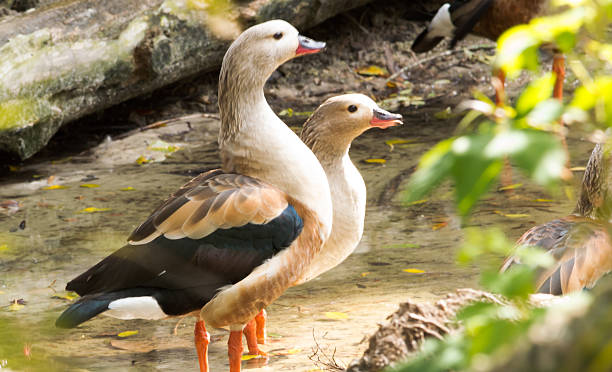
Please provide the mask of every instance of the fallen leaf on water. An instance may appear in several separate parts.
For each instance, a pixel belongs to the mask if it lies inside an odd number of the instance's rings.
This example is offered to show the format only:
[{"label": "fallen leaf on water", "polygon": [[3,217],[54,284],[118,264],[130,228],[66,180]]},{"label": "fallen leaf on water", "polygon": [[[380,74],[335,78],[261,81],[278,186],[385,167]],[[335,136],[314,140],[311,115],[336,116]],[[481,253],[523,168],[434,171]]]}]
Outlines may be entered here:
[{"label": "fallen leaf on water", "polygon": [[66,292],[54,294],[51,298],[55,299],[59,299],[66,300],[71,302],[80,297],[79,296],[77,293],[76,293],[72,291],[66,291]]},{"label": "fallen leaf on water", "polygon": [[80,187],[83,188],[96,188],[101,186],[97,184],[96,184],[81,184]]},{"label": "fallen leaf on water", "polygon": [[327,318],[335,320],[342,320],[347,319],[349,318],[348,314],[340,312],[325,312],[324,314]]},{"label": "fallen leaf on water", "polygon": [[20,167],[19,166],[9,165],[8,164],[9,171],[14,172],[16,172],[20,170]]},{"label": "fallen leaf on water", "polygon": [[508,218],[521,218],[528,217],[531,215],[527,214],[515,214],[509,213],[511,214],[504,213],[500,211],[497,210],[493,212],[495,213]]},{"label": "fallen leaf on water", "polygon": [[253,359],[258,359],[264,357],[261,355],[256,355],[244,354],[246,355],[242,355],[241,360],[244,361],[250,360]]},{"label": "fallen leaf on water", "polygon": [[387,163],[385,159],[375,158],[372,159],[365,159],[364,161],[367,163],[383,164]]},{"label": "fallen leaf on water", "polygon": [[394,147],[394,145],[412,143],[410,142],[414,142],[413,140],[399,139],[395,139],[391,140],[388,140],[384,142],[390,147],[390,151],[393,151]]},{"label": "fallen leaf on water", "polygon": [[267,335],[268,337],[273,338],[281,338],[284,337],[280,334],[272,332],[268,332]]},{"label": "fallen leaf on water", "polygon": [[445,227],[448,225],[448,222],[442,222],[435,224],[432,226],[432,230],[435,231]]},{"label": "fallen leaf on water", "polygon": [[369,272],[363,272],[359,275],[362,277],[365,277],[371,273]]},{"label": "fallen leaf on water", "polygon": [[572,167],[571,166],[570,171],[574,172],[575,171],[585,171],[586,169],[586,167],[582,166],[575,166],[577,167]]},{"label": "fallen leaf on water", "polygon": [[303,350],[296,348],[291,349],[287,350],[287,354],[296,354],[301,352]]},{"label": "fallen leaf on water", "polygon": [[386,86],[392,89],[397,88],[397,83],[396,83],[393,81],[388,81],[386,84]]},{"label": "fallen leaf on water", "polygon": [[128,330],[130,331],[126,331],[118,333],[117,336],[121,338],[129,337],[135,335],[139,333],[139,331],[137,330]]},{"label": "fallen leaf on water", "polygon": [[360,75],[367,76],[388,76],[388,71],[384,68],[375,65],[371,65],[369,66],[360,68],[355,71]]},{"label": "fallen leaf on water", "polygon": [[115,348],[134,352],[147,353],[155,350],[155,346],[151,343],[146,341],[126,340],[110,340],[110,345]]},{"label": "fallen leaf on water", "polygon": [[88,207],[76,212],[79,213],[92,213],[108,211],[112,208],[102,208],[92,207]]},{"label": "fallen leaf on water", "polygon": [[498,188],[498,192],[499,191],[513,190],[521,187],[524,185],[521,183],[515,183],[517,184],[513,184],[506,186],[505,186]]},{"label": "fallen leaf on water", "polygon": [[8,306],[8,310],[13,311],[18,311],[24,308],[27,302],[23,299],[13,299]]},{"label": "fallen leaf on water", "polygon": [[166,142],[161,140],[157,140],[147,148],[151,150],[163,152],[170,153],[178,151],[181,147]]},{"label": "fallen leaf on water", "polygon": [[411,268],[407,268],[402,270],[403,272],[419,274],[420,273],[425,273],[425,271],[423,270]]},{"label": "fallen leaf on water", "polygon": [[420,200],[415,201],[405,204],[408,206],[410,206],[422,204],[426,203],[429,200],[427,199],[422,199]]},{"label": "fallen leaf on water", "polygon": [[141,155],[141,156],[138,157],[135,162],[139,165],[142,165],[150,162],[151,160]]},{"label": "fallen leaf on water", "polygon": [[120,191],[131,191],[135,190],[135,188],[130,186],[122,188],[121,187]]},{"label": "fallen leaf on water", "polygon": [[48,190],[65,189],[69,187],[62,185],[52,185],[48,186],[42,187],[43,190]]},{"label": "fallen leaf on water", "polygon": [[0,252],[8,250],[8,245],[6,244],[1,244],[0,247]]},{"label": "fallen leaf on water", "polygon": [[546,203],[552,202],[555,200],[549,199],[541,199],[539,198],[534,200],[535,202],[539,202]]}]

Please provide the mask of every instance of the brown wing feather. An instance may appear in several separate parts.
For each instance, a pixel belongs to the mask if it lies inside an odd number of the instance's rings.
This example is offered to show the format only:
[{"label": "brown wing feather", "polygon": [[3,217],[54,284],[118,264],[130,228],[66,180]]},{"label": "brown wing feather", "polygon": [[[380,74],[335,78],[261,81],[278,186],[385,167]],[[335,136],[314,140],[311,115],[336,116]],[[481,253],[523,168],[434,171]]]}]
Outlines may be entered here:
[{"label": "brown wing feather", "polygon": [[262,224],[276,217],[286,209],[288,205],[287,195],[276,188],[251,177],[234,174],[226,174],[219,170],[213,170],[198,176],[190,181],[173,194],[144,221],[128,238],[130,244],[143,244],[149,242],[162,235],[170,239],[190,238],[195,239],[203,238],[216,230],[242,226],[248,223]]}]

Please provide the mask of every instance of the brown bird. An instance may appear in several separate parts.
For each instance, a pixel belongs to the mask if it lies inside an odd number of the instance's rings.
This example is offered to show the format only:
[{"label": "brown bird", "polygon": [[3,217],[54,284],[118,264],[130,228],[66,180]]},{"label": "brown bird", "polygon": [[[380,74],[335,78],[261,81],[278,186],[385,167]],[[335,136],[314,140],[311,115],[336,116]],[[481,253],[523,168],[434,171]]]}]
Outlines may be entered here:
[{"label": "brown bird", "polygon": [[[189,314],[196,315],[195,340],[201,372],[208,372],[207,348],[209,337],[205,326],[229,327],[228,353],[231,372],[240,372],[243,331],[258,313],[304,276],[310,262],[320,251],[331,231],[332,221],[332,202],[326,175],[315,155],[275,114],[266,102],[263,90],[266,80],[283,63],[299,55],[317,52],[326,45],[301,36],[295,28],[285,21],[273,20],[248,28],[232,43],[224,58],[219,81],[219,105],[221,120],[219,140],[223,168],[201,174],[183,186],[158,207],[128,238],[128,243],[68,283],[66,289],[75,291],[82,297],[62,313],[56,322],[57,327],[72,328],[102,313],[120,319],[158,319]],[[248,344],[250,353],[260,353],[256,341],[250,338]]]},{"label": "brown bird", "polygon": [[[503,32],[514,26],[527,23],[533,18],[546,15],[549,10],[549,0],[460,0],[444,4],[439,10],[425,30],[416,38],[412,46],[412,50],[417,53],[427,52],[432,49],[446,37],[451,38],[450,48],[454,48],[457,42],[462,39],[470,33],[496,41]],[[553,70],[556,75],[556,81],[553,96],[558,99],[563,99],[563,83],[565,76],[565,60],[564,55],[555,49],[553,64]],[[501,86],[496,89],[496,100],[499,106],[503,101],[503,85],[505,78],[503,71],[495,72],[501,81]]]},{"label": "brown bird", "polygon": [[[536,283],[537,293],[560,295],[591,287],[604,275],[612,270],[612,225],[609,221],[612,214],[612,177],[609,153],[605,149],[605,145],[599,144],[594,148],[587,165],[583,179],[581,194],[573,213],[568,216],[531,228],[518,239],[517,245],[534,245],[544,249],[555,259],[555,265],[538,274]],[[502,266],[501,271],[507,270],[511,265],[520,263],[516,257],[508,257]]]}]

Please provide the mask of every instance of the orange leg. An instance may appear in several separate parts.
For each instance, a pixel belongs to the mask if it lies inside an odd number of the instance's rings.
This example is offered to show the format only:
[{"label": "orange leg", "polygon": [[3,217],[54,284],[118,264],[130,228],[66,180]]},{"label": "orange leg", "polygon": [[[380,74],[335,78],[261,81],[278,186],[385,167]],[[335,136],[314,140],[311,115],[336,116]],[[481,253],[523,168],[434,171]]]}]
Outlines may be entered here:
[{"label": "orange leg", "polygon": [[260,344],[265,344],[267,336],[265,327],[267,315],[265,309],[262,309],[259,314],[255,317],[256,325],[257,342]]},{"label": "orange leg", "polygon": [[242,330],[235,331],[231,330],[228,341],[228,352],[230,368],[230,372],[241,372],[241,362],[243,349],[242,340]]},{"label": "orange leg", "polygon": [[495,91],[495,100],[497,107],[501,107],[505,101],[505,87],[504,89],[505,81],[505,75],[504,71],[500,69],[496,73],[496,75],[492,81],[493,86]]},{"label": "orange leg", "polygon": [[[556,78],[553,93],[553,97],[558,100],[562,102],[563,100],[563,90],[565,75],[565,56],[561,53],[555,53],[553,60],[553,64],[552,69],[556,76]],[[566,154],[566,167],[569,168],[570,161],[566,138],[564,133],[562,130],[560,136],[563,148]],[[564,124],[562,120],[560,120],[561,129],[564,130]]]},{"label": "orange leg", "polygon": [[245,327],[243,331],[245,335],[249,352],[249,355],[259,355],[266,356],[266,353],[260,350],[258,346],[256,330],[257,327],[255,319],[252,319]]},{"label": "orange leg", "polygon": [[196,323],[194,332],[196,349],[198,356],[199,362],[200,372],[209,372],[207,350],[210,340],[208,332],[206,331],[205,324],[203,320],[199,319]]}]

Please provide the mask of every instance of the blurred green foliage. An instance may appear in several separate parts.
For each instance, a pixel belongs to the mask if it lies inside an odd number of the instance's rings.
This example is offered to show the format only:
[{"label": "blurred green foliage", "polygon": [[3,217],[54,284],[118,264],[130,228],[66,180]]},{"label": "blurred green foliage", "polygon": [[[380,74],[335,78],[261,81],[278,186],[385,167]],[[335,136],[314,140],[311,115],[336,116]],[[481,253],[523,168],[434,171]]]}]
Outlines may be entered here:
[{"label": "blurred green foliage", "polygon": [[[424,155],[404,194],[407,203],[423,198],[444,180],[451,180],[455,186],[457,211],[465,219],[477,202],[497,181],[505,156],[537,183],[553,189],[564,175],[565,154],[558,135],[561,130],[560,120],[567,124],[586,124],[596,128],[612,127],[612,44],[604,41],[612,12],[612,0],[553,0],[555,15],[532,20],[529,24],[511,28],[499,38],[494,67],[513,77],[523,70],[535,71],[539,75],[525,88],[514,106],[498,107],[486,97],[477,93],[475,99],[462,104],[462,108],[469,110],[458,127],[459,134],[436,145]],[[529,328],[542,319],[547,310],[534,308],[528,304],[529,295],[534,292],[535,273],[552,264],[553,258],[548,254],[533,247],[514,247],[501,230],[465,229],[465,242],[459,252],[458,261],[463,264],[477,265],[481,272],[480,283],[484,289],[504,296],[501,302],[476,303],[462,310],[458,316],[465,330],[447,336],[443,341],[430,340],[425,343],[422,351],[406,363],[391,370],[405,372],[495,370],[496,364],[510,357],[522,339],[526,341]],[[578,80],[578,86],[567,104],[551,98],[556,76],[552,73],[538,73],[540,66],[537,49],[552,44],[568,56],[568,66]],[[500,258],[512,254],[519,259],[522,265],[513,265],[504,273],[499,272]]]}]

